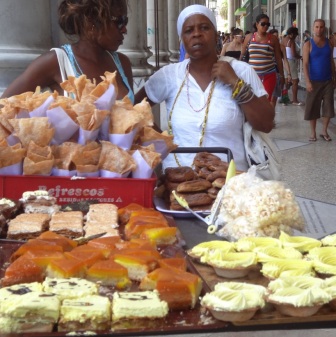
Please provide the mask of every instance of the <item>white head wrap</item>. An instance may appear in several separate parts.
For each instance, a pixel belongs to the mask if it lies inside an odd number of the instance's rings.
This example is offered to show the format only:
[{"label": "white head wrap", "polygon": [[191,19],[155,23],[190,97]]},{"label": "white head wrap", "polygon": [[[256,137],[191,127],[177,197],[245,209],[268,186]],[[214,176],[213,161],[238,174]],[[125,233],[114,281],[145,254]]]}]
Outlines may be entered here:
[{"label": "white head wrap", "polygon": [[196,14],[200,14],[205,16],[211,21],[217,31],[217,25],[215,16],[213,12],[208,8],[202,5],[195,4],[187,7],[183,9],[179,15],[177,22],[177,30],[179,38],[181,38],[182,28],[183,25],[186,20],[191,16]]}]

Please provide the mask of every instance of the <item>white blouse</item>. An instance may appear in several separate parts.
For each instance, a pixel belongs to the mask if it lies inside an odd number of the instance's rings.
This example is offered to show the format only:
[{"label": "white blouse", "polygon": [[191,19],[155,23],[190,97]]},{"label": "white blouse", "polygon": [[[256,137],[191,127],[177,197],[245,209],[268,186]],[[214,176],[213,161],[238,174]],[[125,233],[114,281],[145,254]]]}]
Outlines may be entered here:
[{"label": "white blouse", "polygon": [[[202,147],[225,147],[231,150],[238,170],[248,170],[248,165],[245,156],[243,137],[243,129],[244,115],[237,103],[231,98],[232,92],[231,87],[216,80],[214,91],[210,102],[208,115]],[[171,119],[174,143],[182,147],[199,147],[202,134],[202,126],[204,119],[206,108],[197,113],[189,106],[187,92],[187,84],[185,83],[179,96],[177,99]],[[187,59],[181,62],[165,66],[151,76],[145,85],[146,94],[152,102],[157,103],[166,102],[167,114],[168,119],[176,96],[186,75],[186,68],[189,60]],[[244,62],[234,60],[230,63],[238,77],[242,78],[245,82],[250,84],[255,95],[259,97],[267,95],[262,83],[256,73],[251,66]],[[189,94],[192,107],[197,110],[204,106],[208,98],[211,82],[203,93],[201,89],[193,77],[189,73]],[[182,166],[191,166],[195,154],[176,154],[179,161]],[[175,167],[178,166],[173,154],[171,154],[164,160],[163,167]],[[227,158],[225,154],[219,155],[225,162]]]}]

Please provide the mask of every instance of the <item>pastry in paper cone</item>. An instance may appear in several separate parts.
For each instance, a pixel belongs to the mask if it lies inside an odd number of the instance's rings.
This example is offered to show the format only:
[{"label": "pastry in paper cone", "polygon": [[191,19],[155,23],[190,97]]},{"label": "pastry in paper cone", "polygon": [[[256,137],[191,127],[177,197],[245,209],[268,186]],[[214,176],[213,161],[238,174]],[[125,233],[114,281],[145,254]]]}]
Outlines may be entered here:
[{"label": "pastry in paper cone", "polygon": [[121,101],[116,101],[112,108],[111,114],[110,131],[109,129],[110,134],[125,134],[130,132],[140,125],[143,117],[141,113],[134,109],[132,103],[127,96]]},{"label": "pastry in paper cone", "polygon": [[75,111],[73,111],[72,106],[72,105],[76,103],[76,101],[70,97],[58,96],[55,101],[51,103],[48,109],[51,109],[59,107],[63,109],[68,116],[76,123],[78,124],[77,119],[77,115]]},{"label": "pastry in paper cone", "polygon": [[101,149],[102,149],[101,145],[96,142],[89,142],[85,145],[80,145],[77,149],[72,158],[73,162],[78,166],[94,165],[98,165],[99,160],[101,153]]},{"label": "pastry in paper cone", "polygon": [[60,145],[56,145],[52,146],[52,151],[55,161],[54,166],[60,169],[70,170],[75,168],[74,167],[73,158],[75,153],[79,150],[80,146],[79,144],[71,142],[66,142]]},{"label": "pastry in paper cone", "polygon": [[0,143],[0,168],[1,168],[13,165],[22,162],[26,154],[26,150],[22,148],[21,144],[17,144],[12,146],[9,146],[5,140]]},{"label": "pastry in paper cone", "polygon": [[109,113],[108,111],[102,110],[98,110],[93,104],[84,102],[85,103],[77,103],[72,106],[72,109],[76,112],[77,116],[77,120],[80,126],[83,130],[91,131],[96,130],[100,127],[103,122],[105,118]]},{"label": "pastry in paper cone", "polygon": [[131,151],[130,152],[132,153],[137,150],[139,151],[142,157],[146,162],[150,168],[154,169],[162,162],[161,158],[161,154],[157,153],[153,144],[151,144],[146,147],[140,146],[133,146]]},{"label": "pastry in paper cone", "polygon": [[17,95],[12,96],[8,98],[0,99],[0,103],[9,109],[15,109],[17,114],[21,110],[32,111],[39,107],[51,96],[55,98],[59,95],[55,90],[52,94],[49,91],[41,92],[41,88],[38,86],[34,92],[27,92]]},{"label": "pastry in paper cone", "polygon": [[102,150],[99,162],[99,167],[101,170],[105,170],[122,174],[132,171],[136,168],[136,164],[134,160],[130,154],[124,150],[117,146],[111,143],[106,141],[102,141]]},{"label": "pastry in paper cone", "polygon": [[135,107],[133,107],[142,117],[142,121],[140,126],[143,127],[145,126],[152,127],[154,126],[154,122],[152,110],[150,105],[147,100],[147,98],[144,98],[141,102],[133,106]]},{"label": "pastry in paper cone", "polygon": [[68,79],[63,82],[60,84],[61,88],[70,93],[73,93],[75,96],[77,101],[81,101],[83,95],[85,96],[95,88],[95,83],[93,83],[88,79],[87,79],[86,75],[82,75],[77,78],[72,76],[68,76]]},{"label": "pastry in paper cone", "polygon": [[18,137],[24,148],[29,146],[30,141],[34,141],[37,145],[41,146],[45,146],[49,145],[54,135],[55,131],[52,127],[51,129],[47,117],[35,117],[31,118],[27,118],[13,119],[9,120],[14,129],[14,135]]},{"label": "pastry in paper cone", "polygon": [[36,163],[29,158],[27,156],[24,160],[23,165],[23,175],[50,175],[53,165],[54,161],[53,159],[49,160],[46,160],[39,162]]},{"label": "pastry in paper cone", "polygon": [[27,150],[27,154],[26,156],[30,159],[35,162],[39,162],[41,161],[54,159],[53,158],[52,150],[50,146],[41,146],[37,145],[34,141],[31,141],[28,146]]},{"label": "pastry in paper cone", "polygon": [[[169,133],[165,131],[161,133],[160,133],[156,131],[152,128],[147,126],[145,126],[141,132],[139,138],[139,140],[140,144],[145,146],[149,144],[154,143],[156,150],[156,151],[161,153],[163,160],[166,156],[166,155],[172,151],[177,148],[177,146],[173,141],[173,136],[168,134]],[[164,144],[164,148],[162,148],[162,143]]]}]

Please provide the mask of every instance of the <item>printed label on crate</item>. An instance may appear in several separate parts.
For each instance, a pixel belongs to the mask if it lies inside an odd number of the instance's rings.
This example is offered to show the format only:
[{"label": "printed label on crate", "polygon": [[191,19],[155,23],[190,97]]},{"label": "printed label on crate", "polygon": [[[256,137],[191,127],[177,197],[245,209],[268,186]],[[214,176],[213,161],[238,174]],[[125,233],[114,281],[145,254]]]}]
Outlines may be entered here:
[{"label": "printed label on crate", "polygon": [[42,190],[46,191],[57,199],[57,203],[61,205],[75,202],[91,200],[96,200],[102,203],[113,203],[120,207],[124,207],[131,203],[137,203],[146,207],[152,207],[153,203],[153,194],[156,181],[156,178],[144,179],[116,178],[88,178],[74,179],[67,177],[12,176],[2,176],[0,179],[0,187],[1,197],[6,197],[12,199],[21,199],[23,192],[29,191]]}]

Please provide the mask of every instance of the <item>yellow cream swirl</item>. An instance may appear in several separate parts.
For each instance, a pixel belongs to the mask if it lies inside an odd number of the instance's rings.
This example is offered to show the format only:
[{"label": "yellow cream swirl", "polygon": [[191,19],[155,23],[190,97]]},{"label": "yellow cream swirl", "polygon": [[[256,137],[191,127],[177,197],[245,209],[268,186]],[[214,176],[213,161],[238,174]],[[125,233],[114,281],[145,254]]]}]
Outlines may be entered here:
[{"label": "yellow cream swirl", "polygon": [[226,290],[217,290],[206,294],[201,300],[201,305],[208,308],[211,308],[218,311],[239,312],[247,309],[258,308],[262,308],[265,304],[264,299],[258,293],[248,292],[232,291],[230,292]]}]

